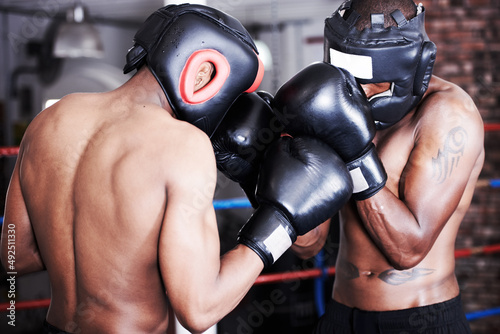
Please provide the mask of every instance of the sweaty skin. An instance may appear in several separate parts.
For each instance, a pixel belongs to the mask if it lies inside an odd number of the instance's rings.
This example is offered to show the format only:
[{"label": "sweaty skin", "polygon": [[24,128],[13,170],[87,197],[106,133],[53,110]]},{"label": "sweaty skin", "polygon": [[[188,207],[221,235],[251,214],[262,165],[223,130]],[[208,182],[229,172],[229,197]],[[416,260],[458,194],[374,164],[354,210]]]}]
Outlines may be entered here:
[{"label": "sweaty skin", "polygon": [[182,324],[192,332],[202,332],[215,323],[234,308],[247,292],[263,268],[261,259],[246,246],[239,245],[221,258],[216,220],[212,202],[216,183],[216,164],[210,140],[200,129],[175,118],[160,87],[145,65],[134,77],[121,87],[111,92],[92,94],[71,94],[39,114],[32,122],[24,137],[9,188],[2,237],[2,263],[8,266],[6,226],[16,226],[16,256],[15,269],[20,275],[46,269],[51,282],[51,303],[46,320],[54,326],[70,332],[97,333],[165,333],[168,325],[168,300]]},{"label": "sweaty skin", "polygon": [[[341,211],[340,243],[332,298],[348,306],[371,311],[382,311],[402,309],[432,304],[451,299],[460,293],[454,271],[455,267],[454,248],[458,229],[471,201],[476,183],[484,161],[484,130],[480,115],[470,97],[457,86],[433,75],[429,88],[420,104],[399,122],[384,130],[377,132],[374,142],[388,175],[387,185],[374,196],[364,201],[350,201]],[[362,85],[368,98],[387,89],[384,85]]]}]

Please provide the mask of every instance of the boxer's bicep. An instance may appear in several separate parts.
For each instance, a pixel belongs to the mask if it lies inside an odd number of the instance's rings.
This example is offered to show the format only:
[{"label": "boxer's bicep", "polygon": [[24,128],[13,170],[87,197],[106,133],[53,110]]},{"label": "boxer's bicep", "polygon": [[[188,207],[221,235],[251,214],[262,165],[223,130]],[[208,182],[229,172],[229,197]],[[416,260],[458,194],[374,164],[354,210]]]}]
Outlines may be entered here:
[{"label": "boxer's bicep", "polygon": [[167,293],[174,309],[182,315],[183,309],[196,304],[202,298],[208,294],[212,282],[220,271],[220,251],[219,240],[213,201],[217,175],[211,146],[203,145],[191,145],[184,143],[182,149],[183,153],[177,156],[175,166],[169,166],[169,173],[167,185],[167,204],[160,234],[158,255],[160,269]]},{"label": "boxer's bicep", "polygon": [[237,305],[251,287],[263,267],[263,262],[254,251],[243,245],[238,245],[232,250],[220,257],[220,245],[213,200],[217,178],[217,172],[213,150],[207,137],[205,142],[191,147],[187,151],[184,143],[184,155],[179,155],[177,163],[169,171],[175,170],[167,183],[167,204],[159,240],[159,266],[168,297],[179,321],[186,327],[202,331],[217,322]]},{"label": "boxer's bicep", "polygon": [[477,145],[477,137],[481,131],[476,122],[465,118],[460,118],[455,121],[437,125],[423,130],[416,142],[405,169],[402,174],[400,186],[400,196],[414,215],[423,232],[422,236],[427,237],[432,235],[437,236],[448,220],[456,210],[461,200],[478,157],[481,145]]}]

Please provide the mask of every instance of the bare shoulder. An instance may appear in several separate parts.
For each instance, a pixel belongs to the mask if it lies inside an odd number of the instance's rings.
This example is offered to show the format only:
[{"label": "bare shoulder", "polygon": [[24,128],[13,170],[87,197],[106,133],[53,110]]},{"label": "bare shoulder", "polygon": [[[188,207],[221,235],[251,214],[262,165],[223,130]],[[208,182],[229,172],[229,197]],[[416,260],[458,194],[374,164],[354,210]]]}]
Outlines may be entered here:
[{"label": "bare shoulder", "polygon": [[102,95],[102,93],[70,93],[70,94],[63,96],[57,103],[53,105],[53,107],[60,108],[66,108],[74,106],[78,106],[82,104],[83,103],[95,101],[97,97]]},{"label": "bare shoulder", "polygon": [[[81,132],[84,123],[81,118],[84,113],[83,111],[89,109],[84,107],[83,97],[89,94],[73,93],[65,96],[55,103],[38,113],[31,122],[23,138],[23,142],[26,142],[33,138],[38,141],[42,138],[48,139],[61,136],[67,133],[73,136]],[[54,141],[55,144],[63,142],[62,140]]]},{"label": "bare shoulder", "polygon": [[479,170],[484,159],[484,125],[480,114],[471,97],[459,86],[436,77],[433,77],[428,91],[419,106],[415,114],[416,124],[414,135],[415,145],[433,156],[433,161],[438,153],[438,158],[448,154],[459,154],[463,157],[461,161],[469,162],[461,164],[465,167],[475,167]]},{"label": "bare shoulder", "polygon": [[462,88],[455,84],[444,80],[440,78],[433,76],[429,89],[421,103],[418,111],[422,122],[432,122],[435,126],[439,125],[444,128],[460,126],[473,130],[478,131],[483,129],[483,124],[482,119],[476,106],[472,99]]},{"label": "bare shoulder", "polygon": [[199,160],[203,160],[207,159],[210,161],[215,161],[213,150],[209,137],[202,131],[196,127],[188,123],[174,119],[175,126],[168,129],[172,129],[164,139],[172,143],[175,143],[174,148],[180,153],[185,153],[179,156],[186,156],[197,155]]},{"label": "bare shoulder", "polygon": [[[164,144],[157,147],[163,151],[160,146],[169,147],[169,153],[163,155],[169,165],[176,169],[175,175],[189,175],[189,179],[195,182],[197,177],[214,177],[216,173],[215,157],[209,137],[202,131],[189,123],[180,121],[175,119],[172,119],[167,122],[170,123],[166,128],[161,140]],[[175,164],[171,164],[172,160],[171,157],[175,157]],[[183,182],[187,182],[186,178]]]},{"label": "bare shoulder", "polygon": [[433,76],[429,89],[419,106],[416,115],[418,122],[416,135],[435,136],[433,135],[445,136],[454,131],[459,131],[477,143],[478,150],[482,146],[482,142],[484,135],[484,125],[480,114],[475,104],[470,96],[461,88],[457,85],[437,77]]}]

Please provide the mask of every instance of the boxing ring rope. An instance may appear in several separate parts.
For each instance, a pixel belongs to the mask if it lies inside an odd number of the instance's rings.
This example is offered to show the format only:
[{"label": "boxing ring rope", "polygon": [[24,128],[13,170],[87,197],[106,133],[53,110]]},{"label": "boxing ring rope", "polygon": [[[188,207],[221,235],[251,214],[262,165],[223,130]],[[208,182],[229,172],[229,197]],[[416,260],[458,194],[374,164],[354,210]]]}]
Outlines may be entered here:
[{"label": "boxing ring rope", "polygon": [[15,156],[17,155],[19,151],[19,147],[0,147],[0,157],[6,157]]},{"label": "boxing ring rope", "polygon": [[[5,157],[16,156],[17,155],[19,151],[19,147],[15,146],[10,146],[6,147],[0,147],[0,159],[1,157]],[[485,132],[500,131],[500,123],[486,123],[485,122],[484,127]]]},{"label": "boxing ring rope", "polygon": [[[335,275],[335,267],[331,266],[323,267],[308,269],[297,271],[290,271],[277,273],[261,274],[256,280],[254,284],[256,286],[265,284],[280,283],[306,279],[323,278]],[[480,246],[455,250],[455,258],[461,258],[481,254],[487,254],[500,253],[500,244],[494,244],[492,245]],[[15,310],[26,310],[40,308],[48,308],[50,304],[50,299],[39,299],[41,300],[19,301],[15,301]],[[467,319],[470,321],[485,317],[496,315],[500,315],[500,307],[487,310],[471,312],[466,314]],[[0,303],[0,312],[7,312],[8,307],[11,305],[9,301],[5,303]]]},{"label": "boxing ring rope", "polygon": [[484,127],[485,132],[496,131],[500,131],[500,123],[486,123],[485,122]]},{"label": "boxing ring rope", "polygon": [[[335,267],[331,266],[324,266],[319,260],[323,256],[316,256],[316,268],[307,269],[298,271],[290,271],[277,273],[261,274],[256,280],[254,284],[256,286],[265,284],[280,283],[308,279],[323,279],[329,276],[335,276]],[[500,244],[492,244],[494,245],[479,246],[455,250],[455,258],[462,258],[480,254],[487,254],[500,253]],[[237,198],[217,200],[213,200],[214,209],[219,210],[243,208],[252,208],[247,198]],[[48,308],[50,304],[50,299],[39,299],[41,300],[19,301],[15,301],[15,310],[25,310],[41,308]],[[500,307],[490,309],[471,312],[466,314],[467,320],[471,321],[490,316],[500,315]],[[500,188],[500,179],[482,179],[477,181],[477,187],[485,187]],[[0,147],[0,158],[15,156],[19,153],[19,147]],[[500,123],[490,123],[484,125],[485,132],[500,131]],[[7,312],[11,302],[0,303],[0,312]],[[321,293],[322,289],[316,280],[315,285],[315,294]],[[3,217],[0,216],[0,225],[3,225]],[[324,306],[320,304],[319,308],[322,309]]]}]

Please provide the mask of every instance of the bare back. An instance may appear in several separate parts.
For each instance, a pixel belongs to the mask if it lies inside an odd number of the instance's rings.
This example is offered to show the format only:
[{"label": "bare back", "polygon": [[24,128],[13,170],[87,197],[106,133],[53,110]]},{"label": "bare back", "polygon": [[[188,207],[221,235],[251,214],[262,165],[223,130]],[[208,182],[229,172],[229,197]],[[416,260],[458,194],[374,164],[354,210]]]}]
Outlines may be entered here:
[{"label": "bare back", "polygon": [[20,180],[26,203],[42,259],[49,273],[52,290],[52,300],[47,319],[49,323],[67,331],[95,332],[96,328],[105,332],[165,332],[167,325],[167,304],[164,287],[158,267],[158,243],[166,202],[166,172],[157,161],[167,155],[170,147],[163,144],[171,137],[172,146],[179,144],[173,140],[180,130],[173,130],[171,122],[177,122],[159,106],[127,104],[127,98],[111,93],[98,94],[79,94],[66,97],[58,104],[43,112],[33,121],[23,141],[20,159]]},{"label": "bare back", "polygon": [[[7,194],[0,252],[3,266],[21,275],[46,269],[49,274],[52,291],[51,303],[47,316],[48,323],[66,332],[105,333],[165,333],[168,325],[167,305],[172,309],[180,323],[194,334],[204,332],[235,308],[251,287],[263,268],[263,262],[253,250],[241,243],[221,257],[218,231],[213,201],[217,178],[214,152],[208,135],[190,123],[176,119],[163,91],[147,67],[142,67],[127,83],[111,92],[96,94],[72,94],[42,112],[33,120],[23,138]],[[15,266],[10,259],[11,230],[15,230]]]},{"label": "bare back", "polygon": [[346,305],[366,310],[384,311],[409,308],[442,302],[458,295],[459,290],[454,271],[454,248],[456,235],[463,217],[468,209],[484,159],[483,138],[483,125],[477,110],[468,96],[459,88],[434,76],[429,89],[419,107],[394,126],[378,132],[374,142],[388,175],[387,186],[372,199],[347,205],[341,212],[341,239],[333,295],[334,299]]}]

